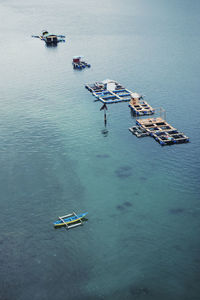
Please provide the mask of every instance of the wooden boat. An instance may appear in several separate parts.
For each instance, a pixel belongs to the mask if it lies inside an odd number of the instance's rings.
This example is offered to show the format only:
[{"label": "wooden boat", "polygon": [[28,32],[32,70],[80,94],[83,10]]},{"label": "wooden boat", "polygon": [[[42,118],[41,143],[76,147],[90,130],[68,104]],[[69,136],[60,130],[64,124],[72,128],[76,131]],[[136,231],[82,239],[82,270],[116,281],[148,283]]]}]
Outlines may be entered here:
[{"label": "wooden boat", "polygon": [[46,44],[49,45],[57,45],[57,43],[61,42],[65,42],[65,36],[63,35],[59,35],[51,34],[50,35],[48,31],[44,30],[40,36],[36,35],[32,35],[32,37],[36,38],[40,38],[38,39],[45,41]]},{"label": "wooden boat", "polygon": [[74,69],[78,69],[81,70],[87,67],[90,68],[91,66],[91,65],[82,60],[83,56],[74,56],[73,59],[72,64]]},{"label": "wooden boat", "polygon": [[81,222],[81,220],[87,215],[87,211],[86,213],[84,213],[77,215],[75,213],[71,214],[61,217],[59,217],[59,220],[55,222],[54,223],[54,227],[68,226],[69,225],[73,223],[80,222]]}]

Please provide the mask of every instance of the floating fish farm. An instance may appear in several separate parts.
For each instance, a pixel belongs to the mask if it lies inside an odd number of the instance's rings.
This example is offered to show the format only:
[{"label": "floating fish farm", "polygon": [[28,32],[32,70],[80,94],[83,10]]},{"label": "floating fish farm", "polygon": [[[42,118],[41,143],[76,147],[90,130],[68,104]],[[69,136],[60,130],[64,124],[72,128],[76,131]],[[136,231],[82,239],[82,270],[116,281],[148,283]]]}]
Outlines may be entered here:
[{"label": "floating fish farm", "polygon": [[85,87],[95,96],[96,100],[96,101],[100,101],[105,104],[117,103],[120,102],[125,102],[129,101],[129,106],[132,110],[133,114],[137,116],[146,115],[150,115],[154,113],[154,109],[145,101],[144,101],[142,96],[138,94],[127,89],[117,82],[116,81],[107,79],[101,82],[96,82],[93,84],[86,84]]},{"label": "floating fish farm", "polygon": [[177,129],[173,127],[163,119],[159,117],[157,118],[137,119],[136,122],[136,126],[134,126],[128,129],[132,132],[132,133],[138,137],[150,136],[152,137],[163,146],[166,145],[185,143],[189,142],[189,138],[183,133],[178,131]]},{"label": "floating fish farm", "polygon": [[86,84],[85,87],[96,97],[96,101],[100,101],[103,103],[107,104],[130,101],[132,92],[122,86],[122,85],[115,81],[111,80],[105,80],[101,82],[96,82],[92,84]]}]

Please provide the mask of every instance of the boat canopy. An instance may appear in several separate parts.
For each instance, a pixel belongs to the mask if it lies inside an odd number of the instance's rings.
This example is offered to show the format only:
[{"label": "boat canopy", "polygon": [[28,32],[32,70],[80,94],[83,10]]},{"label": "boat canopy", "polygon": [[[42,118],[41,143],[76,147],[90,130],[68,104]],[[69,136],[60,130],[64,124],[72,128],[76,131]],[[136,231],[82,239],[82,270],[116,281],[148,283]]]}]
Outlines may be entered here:
[{"label": "boat canopy", "polygon": [[49,34],[45,34],[45,37],[51,37],[49,36],[57,37],[57,35],[48,33]]},{"label": "boat canopy", "polygon": [[42,33],[42,35],[44,35],[48,34],[48,31],[47,30],[43,30]]},{"label": "boat canopy", "polygon": [[78,55],[80,56],[74,56],[73,59],[80,59],[84,57],[83,55]]}]

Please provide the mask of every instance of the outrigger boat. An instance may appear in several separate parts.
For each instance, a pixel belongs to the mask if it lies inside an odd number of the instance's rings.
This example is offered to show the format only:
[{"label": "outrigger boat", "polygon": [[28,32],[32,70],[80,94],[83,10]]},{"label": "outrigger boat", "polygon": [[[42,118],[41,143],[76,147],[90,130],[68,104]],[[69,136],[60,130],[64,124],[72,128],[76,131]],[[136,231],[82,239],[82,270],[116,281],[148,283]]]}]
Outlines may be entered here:
[{"label": "outrigger boat", "polygon": [[60,42],[65,42],[65,36],[63,35],[59,35],[51,34],[50,35],[48,31],[44,30],[40,36],[36,35],[32,35],[32,37],[42,39],[40,40],[46,41],[44,42],[48,45],[55,45]]},{"label": "outrigger boat", "polygon": [[75,226],[81,225],[83,224],[82,219],[84,219],[88,212],[77,215],[74,211],[72,214],[69,214],[61,217],[60,216],[58,221],[54,222],[54,227],[57,227],[66,226],[67,228],[68,229],[72,227],[77,227]]}]

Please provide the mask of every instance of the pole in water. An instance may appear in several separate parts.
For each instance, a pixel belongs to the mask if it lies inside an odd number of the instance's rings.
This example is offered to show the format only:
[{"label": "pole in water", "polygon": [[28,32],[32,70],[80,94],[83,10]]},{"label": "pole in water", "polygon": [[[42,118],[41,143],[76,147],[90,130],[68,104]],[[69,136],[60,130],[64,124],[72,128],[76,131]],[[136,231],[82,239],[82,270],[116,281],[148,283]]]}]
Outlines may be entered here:
[{"label": "pole in water", "polygon": [[106,127],[107,121],[106,110],[108,110],[106,104],[104,103],[102,107],[101,106],[100,111],[103,110],[104,110],[104,123]]},{"label": "pole in water", "polygon": [[108,130],[106,128],[107,123],[107,119],[106,110],[108,110],[108,109],[105,103],[104,103],[102,107],[101,106],[100,111],[103,110],[104,110],[104,124],[105,128],[102,130],[102,134],[105,136],[107,136],[108,132]]}]

